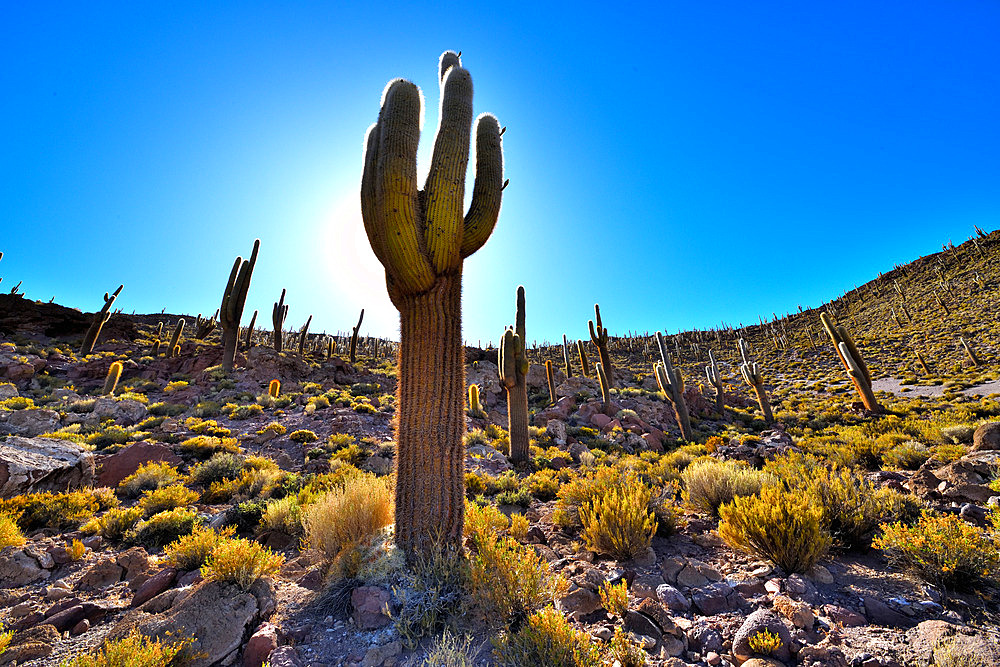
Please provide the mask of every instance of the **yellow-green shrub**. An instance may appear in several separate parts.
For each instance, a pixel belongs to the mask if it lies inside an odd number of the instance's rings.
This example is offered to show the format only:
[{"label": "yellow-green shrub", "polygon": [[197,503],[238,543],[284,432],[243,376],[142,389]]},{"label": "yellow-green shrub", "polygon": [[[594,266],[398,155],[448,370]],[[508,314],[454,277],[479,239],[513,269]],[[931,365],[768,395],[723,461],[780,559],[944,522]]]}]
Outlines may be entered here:
[{"label": "yellow-green shrub", "polygon": [[758,493],[763,485],[773,479],[769,474],[735,462],[708,459],[691,463],[681,474],[684,488],[683,495],[684,501],[696,509],[714,516],[718,515],[720,506],[742,496],[750,496]]},{"label": "yellow-green shrub", "polygon": [[333,560],[347,547],[357,544],[374,536],[392,521],[392,493],[385,480],[371,475],[363,475],[347,479],[342,488],[331,491],[317,499],[306,511],[303,520],[306,544]]},{"label": "yellow-green shrub", "polygon": [[279,531],[291,535],[300,535],[303,531],[302,519],[303,509],[299,497],[294,494],[277,500],[272,500],[267,503],[261,518],[261,529],[269,531]]},{"label": "yellow-green shrub", "polygon": [[175,468],[166,462],[150,462],[140,465],[138,469],[119,483],[117,490],[120,495],[126,498],[135,498],[139,496],[145,491],[157,489],[175,483],[180,476]]},{"label": "yellow-green shrub", "polygon": [[624,579],[616,585],[606,584],[599,589],[599,593],[602,605],[608,613],[623,619],[628,609],[628,583]]},{"label": "yellow-green shrub", "polygon": [[20,546],[24,545],[26,540],[13,517],[8,513],[4,511],[0,511],[0,549],[10,546]]},{"label": "yellow-green shrub", "polygon": [[617,626],[608,647],[608,659],[612,664],[616,663],[621,667],[644,667],[647,663],[647,654],[644,649],[631,639],[628,632]]},{"label": "yellow-green shrub", "polygon": [[912,570],[929,582],[949,588],[966,589],[987,582],[996,582],[1000,575],[1000,537],[992,535],[966,523],[956,515],[938,516],[926,511],[913,527],[898,523],[882,525],[882,534],[874,540],[873,546],[884,552],[892,563]]},{"label": "yellow-green shrub", "polygon": [[200,522],[196,513],[188,508],[178,508],[160,513],[137,525],[130,539],[140,545],[151,548],[164,546],[184,535],[189,534]]},{"label": "yellow-green shrub", "polygon": [[93,518],[82,527],[85,532],[98,534],[110,542],[119,542],[123,540],[143,516],[144,512],[140,506],[130,508],[112,508],[99,517]]},{"label": "yellow-green shrub", "polygon": [[123,639],[108,641],[98,650],[74,658],[68,662],[64,663],[65,667],[171,667],[182,664],[185,651],[194,640],[184,639],[166,643],[146,637],[134,630]]},{"label": "yellow-green shrub", "polygon": [[649,509],[652,493],[648,487],[636,478],[626,478],[618,488],[614,488],[579,507],[579,514],[583,528],[582,537],[589,549],[599,553],[610,555],[618,560],[628,560],[646,551],[657,529],[657,521]]},{"label": "yellow-green shrub", "polygon": [[43,528],[52,528],[62,530],[76,528],[89,519],[98,511],[117,504],[117,499],[107,490],[99,489],[61,493],[41,492],[20,495],[0,502],[0,511],[5,511],[15,517],[21,529],[27,531]]},{"label": "yellow-green shrub", "polygon": [[523,626],[517,632],[506,634],[495,642],[495,655],[498,667],[509,667],[541,666],[549,667],[599,667],[602,663],[599,648],[586,633],[574,629],[563,615],[550,606],[530,615]]},{"label": "yellow-green shrub", "polygon": [[203,576],[210,581],[232,582],[244,590],[249,589],[252,584],[259,579],[272,576],[278,572],[284,562],[284,557],[254,541],[241,538],[223,538],[213,549],[202,570]]},{"label": "yellow-green shrub", "polygon": [[138,504],[142,508],[146,517],[179,507],[184,507],[198,500],[199,494],[187,488],[181,484],[176,485],[168,486],[144,492]]},{"label": "yellow-green shrub", "polygon": [[200,568],[204,565],[215,548],[222,540],[231,536],[236,530],[232,527],[227,527],[219,531],[197,525],[190,534],[183,536],[164,547],[164,554],[168,563],[178,569],[191,571]]},{"label": "yellow-green shrub", "polygon": [[772,561],[789,573],[805,573],[829,550],[831,539],[823,524],[823,510],[817,501],[808,494],[800,491],[787,491],[776,484],[762,487],[759,495],[738,497],[731,502],[720,507],[719,535],[732,546]]},{"label": "yellow-green shrub", "polygon": [[180,443],[180,448],[183,453],[191,455],[201,459],[207,459],[219,452],[239,453],[239,447],[236,438],[226,437],[217,437],[205,435],[199,435],[188,439]]}]

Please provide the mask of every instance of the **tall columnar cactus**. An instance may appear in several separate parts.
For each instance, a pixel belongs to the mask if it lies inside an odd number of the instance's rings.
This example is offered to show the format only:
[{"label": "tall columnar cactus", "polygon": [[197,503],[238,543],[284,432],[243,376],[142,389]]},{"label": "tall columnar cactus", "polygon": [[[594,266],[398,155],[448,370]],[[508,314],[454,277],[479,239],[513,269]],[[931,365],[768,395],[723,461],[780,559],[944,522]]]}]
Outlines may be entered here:
[{"label": "tall columnar cactus", "polygon": [[313,316],[310,314],[306,322],[300,331],[298,343],[298,353],[300,357],[303,355],[305,348],[305,344],[308,334],[308,330]]},{"label": "tall columnar cactus", "polygon": [[202,319],[200,312],[196,317],[195,338],[199,340],[203,340],[215,330],[217,323],[217,318],[219,314],[219,309],[208,319]]},{"label": "tall columnar cactus", "polygon": [[601,362],[596,362],[595,366],[597,373],[600,388],[602,396],[602,401],[605,414],[606,413],[610,412],[612,407],[610,393],[610,387],[604,367]]},{"label": "tall columnar cactus", "polygon": [[981,364],[980,360],[974,351],[965,339],[961,336],[960,342],[971,362],[974,367],[979,367]]},{"label": "tall columnar cactus", "polygon": [[167,356],[172,357],[177,356],[179,349],[179,343],[186,323],[184,318],[180,318],[177,323],[172,334],[168,349]]},{"label": "tall columnar cactus", "polygon": [[820,314],[821,321],[835,348],[839,357],[855,387],[866,409],[874,413],[882,413],[883,409],[874,396],[870,372],[858,348],[844,326],[835,324],[828,313],[824,312]]},{"label": "tall columnar cactus", "polygon": [[240,330],[240,323],[245,305],[246,299],[257,257],[260,243],[258,238],[254,243],[250,260],[244,260],[238,256],[235,260],[223,294],[220,310],[220,321],[222,328],[223,351],[222,370],[227,373],[232,371],[234,366]]},{"label": "tall columnar cactus", "polygon": [[279,301],[274,304],[272,312],[273,338],[273,346],[276,351],[281,352],[282,348],[282,333],[284,322],[288,312],[288,305],[284,304],[284,299],[287,291],[283,288]]},{"label": "tall columnar cactus", "polygon": [[918,349],[914,349],[914,353],[916,358],[924,373],[929,376],[932,375],[932,372],[923,356]]},{"label": "tall columnar cactus", "polygon": [[356,355],[358,338],[360,327],[362,323],[365,311],[362,308],[357,325],[353,327],[350,342],[350,350],[349,355],[350,363],[352,364],[356,363]]},{"label": "tall columnar cactus", "polygon": [[153,344],[151,348],[150,356],[157,357],[161,345],[160,339],[162,335],[163,325],[163,321],[159,322],[155,333],[154,340]]},{"label": "tall columnar cactus", "polygon": [[685,385],[679,368],[673,367],[666,347],[665,340],[661,332],[656,331],[656,339],[660,354],[661,361],[654,366],[654,372],[659,386],[673,406],[675,417],[684,440],[689,441],[693,440],[693,436],[689,413],[684,396]]},{"label": "tall columnar cactus", "polygon": [[243,348],[248,350],[252,346],[254,330],[258,312],[255,308],[249,324],[246,328]]},{"label": "tall columnar cactus", "polygon": [[508,426],[510,446],[510,459],[515,462],[527,462],[529,454],[528,409],[526,378],[530,366],[526,355],[525,338],[525,296],[523,286],[518,286],[515,327],[506,331],[501,341],[498,353],[498,364],[500,379],[507,392],[508,416]]},{"label": "tall columnar cactus", "polygon": [[576,344],[581,367],[581,372],[584,377],[590,377],[590,367],[585,347],[585,343],[581,340],[577,340]]},{"label": "tall columnar cactus", "polygon": [[470,209],[463,214],[472,121],[472,81],[458,54],[448,51],[438,61],[441,92],[440,119],[427,179],[422,190],[418,189],[416,155],[419,141],[422,98],[417,86],[400,78],[390,82],[384,90],[378,122],[368,131],[361,188],[362,217],[373,251],[386,270],[387,293],[400,313],[398,448],[395,508],[395,540],[411,557],[427,548],[433,538],[458,548],[461,544],[464,515],[464,352],[461,335],[461,282],[463,261],[485,244],[497,222],[504,185],[500,126],[495,117],[481,114],[476,123],[476,173]]},{"label": "tall columnar cactus", "polygon": [[553,366],[551,360],[546,360],[545,365],[547,381],[550,397],[550,403],[555,403],[557,399],[553,370]]},{"label": "tall columnar cactus", "polygon": [[563,342],[562,344],[563,358],[566,376],[568,378],[573,376],[570,352],[569,350],[569,346],[566,334],[563,334]]},{"label": "tall columnar cactus", "polygon": [[723,387],[723,380],[712,350],[709,350],[709,356],[710,364],[705,367],[706,374],[708,381],[714,386],[716,393],[716,403],[717,411],[721,414],[725,415],[725,403]]},{"label": "tall columnar cactus", "polygon": [[112,396],[117,386],[123,370],[123,364],[119,361],[115,361],[110,366],[106,378],[102,393],[103,395]]},{"label": "tall columnar cactus", "polygon": [[608,337],[607,330],[602,324],[599,305],[595,304],[596,328],[593,320],[588,321],[589,330],[592,341],[597,348],[601,364],[603,365],[605,376],[610,390],[615,380],[608,347]]},{"label": "tall columnar cactus", "polygon": [[745,381],[754,391],[765,422],[769,424],[774,421],[769,399],[767,395],[762,373],[757,363],[751,360],[749,348],[745,340],[741,337],[738,341],[738,347],[742,360],[740,367],[741,374]]},{"label": "tall columnar cactus", "polygon": [[86,333],[80,349],[80,356],[91,354],[104,324],[110,319],[111,314],[110,309],[123,288],[121,284],[112,294],[104,293],[104,304],[100,311],[95,313],[91,324]]}]

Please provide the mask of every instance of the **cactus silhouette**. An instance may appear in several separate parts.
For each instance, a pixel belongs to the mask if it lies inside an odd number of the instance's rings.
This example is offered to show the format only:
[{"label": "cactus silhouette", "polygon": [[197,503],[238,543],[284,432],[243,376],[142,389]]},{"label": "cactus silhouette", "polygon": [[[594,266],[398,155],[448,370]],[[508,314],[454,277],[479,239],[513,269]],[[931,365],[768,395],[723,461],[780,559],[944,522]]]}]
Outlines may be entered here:
[{"label": "cactus silhouette", "polygon": [[276,351],[281,352],[282,348],[282,330],[288,311],[288,306],[283,302],[287,291],[283,288],[279,301],[274,304],[272,312],[273,336],[273,346]]},{"label": "cactus silhouette", "polygon": [[411,558],[428,549],[434,539],[456,548],[461,545],[464,515],[464,352],[461,335],[461,284],[463,261],[486,243],[498,219],[504,184],[500,125],[492,115],[481,115],[476,122],[476,172],[470,209],[464,214],[465,176],[469,158],[473,90],[471,77],[456,52],[447,51],[440,57],[438,70],[441,92],[440,119],[427,179],[422,190],[418,189],[416,156],[419,142],[422,99],[417,85],[402,79],[392,80],[385,88],[378,120],[368,131],[361,188],[362,218],[372,249],[386,271],[387,293],[400,314],[398,447],[395,504],[395,540]]},{"label": "cactus silhouette", "polygon": [[349,359],[352,364],[356,363],[356,356],[358,337],[359,332],[364,316],[364,309],[362,309],[360,315],[357,325],[353,327],[350,342]]},{"label": "cactus silhouette", "polygon": [[831,340],[839,357],[858,392],[866,409],[875,413],[882,413],[883,409],[874,396],[870,372],[858,348],[844,326],[836,325],[828,313],[824,312],[820,314],[821,321]]},{"label": "cactus silhouette", "polygon": [[[101,310],[95,313],[92,322],[85,335],[84,340],[81,346],[80,355],[83,356],[92,353],[93,349],[100,334],[103,326],[111,317],[110,309],[123,288],[121,284],[113,294],[104,293],[104,305]],[[16,293],[17,285],[11,293]]]},{"label": "cactus silhouette", "polygon": [[528,409],[526,379],[529,368],[525,343],[525,296],[523,286],[519,286],[517,292],[515,327],[506,331],[501,341],[498,353],[498,364],[500,380],[507,392],[508,414],[508,427],[510,446],[510,459],[515,462],[523,462],[529,459]]},{"label": "cactus silhouette", "polygon": [[110,396],[113,395],[123,371],[123,364],[119,361],[115,361],[110,366],[108,371],[103,389],[102,394]]},{"label": "cactus silhouette", "polygon": [[661,332],[656,331],[656,339],[661,358],[660,362],[655,365],[654,370],[658,384],[668,400],[672,403],[676,419],[684,440],[691,441],[693,437],[688,409],[683,395],[685,387],[679,368],[675,368],[672,364]]},{"label": "cactus silhouette", "polygon": [[754,391],[765,422],[769,424],[774,421],[769,399],[764,386],[762,373],[756,362],[751,360],[749,347],[743,338],[738,338],[738,347],[742,360],[740,367],[741,374],[746,382]]},{"label": "cactus silhouette", "polygon": [[614,376],[608,346],[608,338],[607,329],[603,327],[599,307],[599,305],[595,304],[596,331],[594,320],[588,321],[588,325],[591,339],[598,350],[600,361],[604,369],[604,373],[609,390],[614,384]]}]

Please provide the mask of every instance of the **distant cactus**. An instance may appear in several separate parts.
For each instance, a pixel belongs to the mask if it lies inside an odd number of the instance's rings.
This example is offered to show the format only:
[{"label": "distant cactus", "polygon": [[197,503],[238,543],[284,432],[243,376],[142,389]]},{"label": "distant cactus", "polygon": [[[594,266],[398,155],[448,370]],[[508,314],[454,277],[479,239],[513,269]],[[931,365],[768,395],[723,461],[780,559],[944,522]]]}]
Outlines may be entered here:
[{"label": "distant cactus", "polygon": [[836,325],[826,312],[820,314],[821,321],[835,348],[839,357],[856,388],[866,409],[874,413],[882,413],[883,409],[874,396],[870,372],[859,350],[845,327]]},{"label": "distant cactus", "polygon": [[253,337],[258,311],[254,309],[250,322],[245,331],[244,349],[248,349],[252,347]]},{"label": "distant cactus", "polygon": [[461,282],[463,261],[486,243],[497,221],[504,187],[500,125],[492,115],[481,115],[476,124],[476,167],[474,188],[469,212],[463,215],[472,118],[472,82],[457,53],[448,51],[439,60],[441,100],[438,130],[424,189],[418,191],[417,160],[422,100],[418,86],[398,78],[385,87],[378,122],[368,131],[361,188],[361,214],[374,253],[386,270],[387,291],[401,318],[395,514],[395,540],[411,559],[430,547],[432,538],[460,549],[464,522],[464,351],[461,334]]},{"label": "distant cactus", "polygon": [[915,349],[914,353],[917,360],[923,370],[925,374],[929,376],[933,374],[924,358],[919,351]]},{"label": "distant cactus", "polygon": [[723,387],[723,381],[716,361],[712,350],[709,350],[709,356],[710,364],[705,367],[706,374],[708,381],[714,386],[716,393],[716,408],[719,413],[725,415],[725,403]]},{"label": "distant cactus", "polygon": [[980,360],[974,351],[965,339],[960,337],[960,343],[964,349],[971,362],[974,367],[979,367],[981,364]]},{"label": "distant cactus", "polygon": [[590,377],[590,367],[585,348],[585,343],[581,340],[577,340],[576,344],[581,367],[581,372],[584,377]]},{"label": "distant cactus", "polygon": [[310,314],[306,322],[300,331],[298,343],[298,353],[300,357],[303,355],[308,334],[308,330],[313,316]]},{"label": "distant cactus", "polygon": [[557,399],[554,379],[553,370],[553,366],[551,360],[545,360],[545,366],[548,386],[550,397],[550,403],[555,403]]},{"label": "distant cactus", "polygon": [[273,346],[276,351],[281,352],[282,348],[282,333],[284,322],[288,312],[288,306],[284,304],[286,290],[283,288],[279,301],[274,304],[272,313],[273,335]]},{"label": "distant cactus", "polygon": [[270,381],[268,389],[268,395],[273,399],[277,399],[280,394],[280,390],[281,384],[278,379],[274,379]]},{"label": "distant cactus", "polygon": [[172,334],[168,350],[168,356],[173,357],[178,356],[180,351],[180,347],[179,343],[185,326],[185,318],[180,318],[177,323]]},{"label": "distant cactus", "polygon": [[259,238],[254,243],[250,260],[244,260],[238,256],[235,260],[222,299],[220,311],[220,321],[222,328],[223,349],[222,370],[227,373],[232,371],[234,367],[240,329],[240,324],[248,292],[260,245]]},{"label": "distant cactus", "polygon": [[611,408],[610,386],[607,377],[606,372],[601,362],[596,362],[595,367],[597,372],[599,384],[602,396],[602,400],[604,412],[606,413],[610,412]]},{"label": "distant cactus", "polygon": [[[80,355],[84,356],[92,353],[103,326],[111,317],[110,309],[123,288],[121,284],[113,294],[104,293],[104,304],[100,311],[95,313],[92,322],[85,335],[80,350]],[[10,293],[14,294],[15,290]]]},{"label": "distant cactus", "polygon": [[160,339],[162,335],[163,325],[163,321],[159,322],[155,333],[153,345],[151,347],[150,356],[155,357],[158,355],[161,344]]},{"label": "distant cactus", "polygon": [[480,394],[478,384],[470,384],[468,390],[468,414],[473,417],[484,417],[486,413],[485,413],[480,402]]},{"label": "distant cactus", "polygon": [[564,364],[566,377],[569,378],[573,376],[568,340],[566,334],[563,334],[563,340],[562,347]]},{"label": "distant cactus", "polygon": [[353,327],[350,342],[349,359],[351,364],[356,363],[356,355],[358,338],[360,327],[362,323],[365,311],[362,308],[357,325]]},{"label": "distant cactus", "polygon": [[114,393],[120,378],[124,367],[120,361],[115,361],[110,365],[102,392],[103,395],[112,396]]},{"label": "distant cactus", "polygon": [[747,385],[754,389],[765,423],[773,423],[773,416],[769,400],[764,385],[762,373],[757,363],[751,360],[749,348],[744,338],[738,338],[738,347],[742,360],[740,371]]},{"label": "distant cactus", "polygon": [[689,413],[684,396],[685,385],[680,370],[672,365],[669,354],[666,348],[665,340],[661,332],[657,331],[655,335],[661,359],[654,367],[654,371],[659,387],[666,397],[672,404],[675,413],[675,417],[682,434],[683,440],[692,441],[693,437]]},{"label": "distant cactus", "polygon": [[527,462],[529,453],[528,410],[526,379],[529,367],[525,346],[525,295],[523,286],[519,286],[517,292],[515,328],[507,330],[502,338],[498,353],[498,363],[500,380],[507,392],[508,414],[508,426],[510,445],[510,459],[515,462]]},{"label": "distant cactus", "polygon": [[607,330],[602,324],[599,305],[595,304],[595,308],[596,330],[594,320],[588,321],[589,330],[592,341],[598,350],[600,360],[603,365],[606,379],[610,387],[613,387],[614,379],[614,374],[611,362],[608,346],[608,337]]},{"label": "distant cactus", "polygon": [[216,321],[219,311],[217,310],[212,317],[204,321],[199,313],[196,318],[195,332],[196,330],[195,338],[199,340],[203,340],[215,330],[217,322]]}]

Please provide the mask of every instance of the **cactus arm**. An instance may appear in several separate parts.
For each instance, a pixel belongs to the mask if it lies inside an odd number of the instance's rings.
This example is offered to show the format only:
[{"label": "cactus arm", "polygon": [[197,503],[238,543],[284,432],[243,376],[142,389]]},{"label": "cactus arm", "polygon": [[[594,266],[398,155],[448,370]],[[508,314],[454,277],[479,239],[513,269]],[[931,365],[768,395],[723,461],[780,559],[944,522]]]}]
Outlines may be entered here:
[{"label": "cactus arm", "polygon": [[366,140],[366,149],[364,157],[364,166],[361,185],[361,203],[363,223],[373,251],[380,263],[385,267],[388,261],[386,244],[383,235],[384,221],[381,214],[382,209],[378,204],[375,184],[379,154],[381,124],[377,122],[369,128]]},{"label": "cactus arm", "polygon": [[484,245],[492,233],[499,216],[503,187],[503,157],[499,123],[495,117],[490,114],[483,114],[476,121],[476,170],[472,202],[464,220],[464,231],[461,249],[462,258],[468,257]]}]

